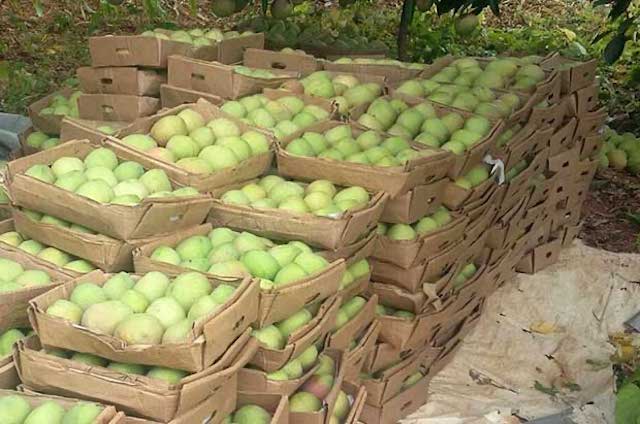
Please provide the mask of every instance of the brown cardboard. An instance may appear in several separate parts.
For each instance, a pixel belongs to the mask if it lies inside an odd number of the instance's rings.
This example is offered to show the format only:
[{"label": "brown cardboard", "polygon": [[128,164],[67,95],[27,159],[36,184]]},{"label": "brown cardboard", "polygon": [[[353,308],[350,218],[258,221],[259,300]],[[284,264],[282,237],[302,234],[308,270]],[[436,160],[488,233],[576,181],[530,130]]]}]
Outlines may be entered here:
[{"label": "brown cardboard", "polygon": [[562,239],[558,238],[548,243],[536,247],[525,255],[520,261],[517,266],[517,271],[530,274],[535,273],[556,262],[557,262],[562,246]]},{"label": "brown cardboard", "polygon": [[72,140],[82,140],[86,139],[95,144],[100,144],[106,137],[107,135],[97,130],[97,128],[104,125],[108,125],[116,130],[114,136],[117,136],[120,130],[128,125],[128,122],[118,122],[96,121],[65,117],[61,122],[60,138],[61,142],[64,142]]},{"label": "brown cardboard", "polygon": [[529,123],[541,127],[550,126],[556,128],[562,124],[566,108],[566,104],[563,102],[554,104],[545,107],[534,107],[529,118]]},{"label": "brown cardboard", "polygon": [[396,423],[401,419],[409,415],[419,409],[426,401],[430,377],[426,376],[413,386],[407,389],[388,401],[381,407],[373,406],[365,402],[362,412],[360,416],[360,421],[366,424],[392,424]]},{"label": "brown cardboard", "polygon": [[443,200],[443,204],[450,210],[459,210],[463,205],[471,203],[482,198],[490,192],[496,185],[496,181],[490,176],[489,178],[477,186],[470,189],[466,189],[455,184],[454,182],[450,181],[446,184]]},{"label": "brown cardboard", "polygon": [[[578,62],[561,56],[557,53],[542,61],[541,66],[546,69],[555,70],[559,73],[561,82],[561,93],[564,94],[572,93],[593,83],[596,77],[597,69],[597,60],[594,59],[586,62]],[[559,67],[566,64],[572,65],[564,70]]]},{"label": "brown cardboard", "polygon": [[[30,219],[19,208],[13,208],[13,217],[17,231],[46,245],[54,247],[90,262],[97,267],[107,272],[133,271],[133,263],[132,250],[153,239],[146,239],[127,241],[123,241],[99,234],[90,234],[71,230],[57,225],[44,223]],[[76,272],[72,276],[80,276]],[[67,273],[63,268],[61,271]]]},{"label": "brown cardboard", "polygon": [[161,103],[163,108],[173,108],[185,104],[196,103],[199,99],[203,99],[214,105],[223,105],[224,99],[214,95],[170,86],[166,84],[163,84],[160,89],[161,97]]},{"label": "brown cardboard", "polygon": [[13,355],[6,355],[0,359],[0,389],[13,390],[20,384],[20,380],[17,373],[13,359]]},{"label": "brown cardboard", "polygon": [[[113,336],[96,333],[86,328],[46,314],[46,309],[58,299],[67,299],[75,287],[84,282],[91,282],[101,286],[111,276],[98,270],[61,285],[30,301],[28,311],[31,324],[45,346],[52,346],[80,352],[92,353],[114,361],[135,363],[195,371],[201,371],[223,355],[228,346],[256,320],[258,309],[259,285],[257,281],[247,278],[237,285],[237,289],[229,300],[213,313],[196,321],[189,340],[181,344],[139,345],[129,346],[121,340]],[[212,286],[217,286],[221,282],[209,279]]]},{"label": "brown cardboard", "polygon": [[599,86],[595,83],[590,85],[575,92],[574,96],[576,104],[576,116],[581,116],[589,113],[594,111],[598,108],[599,102],[598,94]]},{"label": "brown cardboard", "polygon": [[459,264],[454,264],[446,274],[434,282],[426,282],[422,284],[422,291],[432,303],[430,305],[434,307],[437,310],[442,310],[446,305],[446,301],[453,291],[453,279],[457,276],[463,265],[459,260]]},{"label": "brown cardboard", "polygon": [[269,424],[289,424],[289,404],[287,396],[275,394],[268,394],[256,392],[244,392],[240,391],[237,395],[237,406],[236,410],[245,405],[256,405],[260,406],[269,412],[272,418]]},{"label": "brown cardboard", "polygon": [[605,107],[600,109],[583,115],[578,118],[578,121],[574,136],[574,139],[579,142],[586,137],[599,133],[607,117],[607,112]]},{"label": "brown cardboard", "polygon": [[137,96],[144,96],[159,97],[161,84],[165,83],[167,79],[165,75],[154,70],[141,69],[133,67],[104,67],[100,68],[86,67],[81,67],[76,70],[82,92],[90,94],[123,94]]},{"label": "brown cardboard", "polygon": [[555,173],[566,172],[570,170],[575,169],[579,161],[579,147],[575,147],[570,150],[565,151],[556,155],[553,155],[548,158],[548,170]]},{"label": "brown cardboard", "polygon": [[43,286],[37,286],[33,285],[19,290],[1,293],[0,296],[0,328],[29,327],[29,319],[27,313],[27,306],[32,299],[48,291],[64,282],[70,280],[70,276],[60,271],[52,264],[40,259],[34,257],[16,248],[13,248],[3,243],[0,247],[0,258],[4,258],[12,260],[22,265],[25,270],[31,269],[45,271],[51,278],[51,283]]},{"label": "brown cardboard", "polygon": [[379,235],[373,255],[376,259],[407,269],[414,267],[425,261],[437,256],[445,251],[453,244],[459,241],[462,237],[469,222],[467,217],[460,215],[454,215],[452,221],[432,232],[422,235],[411,241],[393,240],[384,235]]},{"label": "brown cardboard", "polygon": [[168,84],[174,87],[212,94],[227,99],[236,99],[248,95],[261,93],[264,88],[271,88],[276,89],[286,82],[296,80],[300,74],[296,72],[277,70],[270,71],[276,75],[272,78],[256,78],[234,72],[234,66],[211,62],[179,56],[170,56],[168,62]]},{"label": "brown cardboard", "polygon": [[576,225],[566,226],[562,232],[562,247],[565,248],[572,246],[573,241],[579,234],[581,230],[582,225],[580,223]]},{"label": "brown cardboard", "polygon": [[332,357],[335,362],[335,370],[333,385],[326,397],[322,401],[322,408],[316,412],[290,412],[290,422],[293,424],[303,424],[307,423],[316,424],[325,424],[333,414],[335,404],[344,380],[345,370],[344,353],[338,350],[326,349],[323,353]]},{"label": "brown cardboard", "polygon": [[427,259],[419,265],[407,268],[402,268],[396,265],[373,258],[369,259],[372,269],[372,277],[373,281],[388,283],[404,289],[412,293],[419,291],[422,284],[430,282],[436,282],[447,273],[457,262],[458,257],[464,249],[464,244],[461,239],[457,243],[453,244],[440,254]]},{"label": "brown cardboard", "polygon": [[327,61],[321,61],[322,67],[325,70],[338,73],[368,74],[382,76],[386,78],[388,82],[392,83],[398,81],[403,81],[416,78],[422,71],[422,69],[412,69],[395,65],[387,64],[340,63],[338,63]]},{"label": "brown cardboard", "polygon": [[[48,401],[53,401],[67,410],[74,406],[80,401],[77,399],[66,398],[57,396],[45,395],[37,393],[25,391],[4,390],[0,390],[0,397],[11,396],[15,395],[19,396],[28,402],[32,409]],[[101,405],[105,407],[100,414],[94,419],[93,424],[120,424],[121,417],[113,406]]]},{"label": "brown cardboard", "polygon": [[408,319],[385,315],[377,317],[381,324],[379,340],[393,345],[396,349],[405,350],[409,349],[416,350],[423,346],[430,340],[440,328],[442,324],[442,320],[448,315],[447,308],[439,311],[430,305],[424,312],[418,314],[412,319]]},{"label": "brown cardboard", "polygon": [[[453,155],[446,152],[440,151],[432,156],[410,160],[404,166],[389,168],[314,157],[305,157],[293,155],[285,150],[287,145],[307,132],[324,133],[330,129],[345,124],[337,121],[324,121],[309,126],[279,141],[277,154],[278,160],[278,170],[281,175],[297,179],[306,180],[328,179],[336,184],[354,186],[361,186],[370,191],[386,191],[392,199],[404,193],[419,185],[424,185],[442,179],[447,173],[454,160]],[[350,123],[354,138],[369,129],[356,123]],[[414,150],[432,150],[425,148],[414,147]]]},{"label": "brown cardboard", "polygon": [[[75,271],[65,269],[29,253],[15,246],[0,241],[0,250],[13,253],[19,258],[21,257],[28,258],[30,263],[39,264],[46,272],[54,271],[56,276],[60,277],[60,281],[66,281],[80,276],[81,274]],[[19,232],[25,240],[32,237],[24,237],[28,235],[18,230],[15,225],[15,221],[11,216],[10,218],[0,222],[0,234],[13,231]],[[18,208],[13,208],[11,212],[12,212]]]},{"label": "brown cardboard", "polygon": [[[370,233],[376,226],[388,197],[387,193],[374,193],[368,205],[358,210],[348,211],[342,216],[338,218],[321,217],[310,214],[296,214],[276,209],[258,209],[244,206],[221,203],[216,192],[214,196],[213,205],[207,221],[215,227],[227,227],[249,231],[265,237],[281,240],[300,240],[318,247],[332,250],[355,243],[365,235]],[[225,187],[224,192],[233,189],[240,185]],[[244,181],[244,185],[252,181]]]},{"label": "brown cardboard", "polygon": [[[107,145],[120,154],[126,154],[147,168],[159,168],[164,170],[170,178],[183,185],[190,186],[202,191],[209,191],[230,184],[251,179],[263,174],[271,167],[273,156],[272,151],[251,157],[230,168],[207,174],[198,174],[189,172],[179,167],[175,164],[151,157],[143,152],[125,144],[119,139],[112,137],[107,137]],[[166,116],[174,115],[185,109],[189,108],[201,114],[206,122],[224,116],[220,109],[204,100],[200,100],[196,103],[178,106],[144,119],[138,120],[118,133],[122,137],[132,134],[148,134],[155,122]],[[254,128],[235,118],[230,118],[238,127],[242,133],[254,130]],[[275,149],[274,141],[270,134],[262,132],[266,135],[271,147]]]},{"label": "brown cardboard", "polygon": [[248,329],[233,342],[221,358],[203,371],[189,375],[175,385],[149,377],[127,374],[98,366],[93,366],[48,354],[44,351],[37,337],[32,337],[20,342],[16,350],[15,359],[20,377],[27,386],[36,390],[57,395],[75,397],[91,401],[103,401],[112,404],[127,414],[165,422],[179,419],[187,413],[199,422],[209,417],[213,411],[197,407],[209,398],[216,396],[218,401],[215,407],[227,410],[235,408],[235,392],[237,371],[248,362],[256,350],[257,346]]},{"label": "brown cardboard", "polygon": [[291,72],[299,72],[303,77],[321,69],[320,63],[314,56],[300,53],[287,53],[261,49],[249,48],[244,51],[243,60],[243,64],[249,67],[273,70],[283,70]]},{"label": "brown cardboard", "polygon": [[306,279],[280,288],[275,288],[267,291],[261,290],[257,321],[257,326],[262,327],[277,322],[290,316],[301,309],[314,303],[327,298],[338,292],[339,283],[345,270],[344,262],[339,260],[334,262],[326,269],[317,274]]},{"label": "brown cardboard", "polygon": [[580,159],[583,160],[590,158],[595,158],[597,154],[600,150],[604,142],[604,138],[602,134],[596,133],[586,137],[579,143],[580,149]]},{"label": "brown cardboard", "polygon": [[161,68],[166,68],[168,56],[175,54],[209,60],[216,60],[219,56],[220,43],[211,46],[195,47],[192,44],[138,35],[130,36],[118,36],[108,35],[89,38],[89,48],[91,56],[91,64],[95,67],[124,67],[131,66]]},{"label": "brown cardboard", "polygon": [[476,240],[481,237],[494,221],[497,213],[497,206],[491,205],[486,211],[486,212],[475,219],[469,222],[465,230],[464,234],[464,238],[465,242],[472,242]]},{"label": "brown cardboard", "polygon": [[356,424],[360,422],[359,418],[364,407],[367,394],[365,388],[351,383],[345,379],[341,388],[348,395],[350,402],[350,409],[344,422],[346,424]]},{"label": "brown cardboard", "polygon": [[313,375],[318,366],[317,363],[298,379],[280,381],[274,380],[269,380],[265,372],[257,369],[249,368],[243,368],[238,371],[238,390],[242,391],[275,394],[290,396],[307,380]]},{"label": "brown cardboard", "polygon": [[[375,295],[371,295],[368,299],[366,303],[356,316],[351,319],[343,326],[339,329],[335,330],[332,326],[332,332],[327,341],[327,346],[333,348],[346,351],[352,341],[357,340],[357,336],[363,332],[375,319],[375,309],[378,302],[378,297]],[[345,298],[344,302],[350,300]],[[335,326],[335,318],[333,323]]]},{"label": "brown cardboard", "polygon": [[430,214],[436,212],[442,203],[445,188],[449,181],[446,177],[431,183],[417,186],[407,192],[394,198],[390,198],[385,206],[381,217],[381,221],[387,223],[401,223],[410,224],[415,222],[422,217]]},{"label": "brown cardboard", "polygon": [[[86,141],[71,141],[45,151],[7,163],[8,189],[12,200],[15,205],[40,211],[92,229],[99,233],[123,240],[128,240],[159,235],[162,231],[169,232],[192,226],[202,222],[210,209],[211,201],[209,196],[201,195],[184,198],[162,198],[146,199],[137,206],[128,206],[103,204],[84,198],[73,193],[24,175],[25,171],[34,164],[50,164],[60,157],[71,156],[83,158],[97,147]],[[132,159],[117,153],[118,158]]]},{"label": "brown cardboard", "polygon": [[380,323],[375,319],[363,332],[361,337],[359,338],[357,346],[352,349],[345,352],[345,380],[351,382],[356,383],[360,383],[360,373],[364,366],[368,356],[374,350],[380,329]]},{"label": "brown cardboard", "polygon": [[574,143],[574,136],[575,130],[577,126],[577,120],[573,118],[560,128],[551,136],[549,144],[550,148],[550,155],[555,155],[560,153],[573,147]]},{"label": "brown cardboard", "polygon": [[319,310],[311,320],[288,337],[286,345],[281,349],[271,349],[264,345],[260,345],[256,353],[251,359],[249,363],[254,366],[266,372],[273,372],[281,368],[304,352],[311,345],[323,340],[333,329],[342,298],[337,297],[331,297],[323,302]]},{"label": "brown cardboard", "polygon": [[145,97],[121,94],[82,94],[78,100],[78,106],[81,119],[108,121],[120,121],[131,122],[141,117],[152,115],[160,109],[160,100],[153,97]]},{"label": "brown cardboard", "polygon": [[[269,380],[266,373],[260,370],[246,367],[239,370],[238,376],[239,390],[243,391],[264,393],[285,395],[290,396],[306,381],[312,376],[318,367],[317,363],[308,370],[304,375],[297,379],[280,381],[274,380]],[[336,369],[339,374],[341,372],[343,356],[341,352],[333,349],[326,349],[323,353],[331,356],[336,362]],[[338,380],[335,378],[334,383]]]},{"label": "brown cardboard", "polygon": [[403,391],[402,386],[405,379],[421,369],[423,364],[427,359],[427,357],[435,356],[431,348],[427,347],[417,351],[394,365],[377,373],[375,378],[367,379],[363,379],[362,383],[367,390],[367,395],[366,404],[379,407]]},{"label": "brown cardboard", "polygon": [[[225,39],[218,43],[219,51],[217,62],[225,64],[233,64],[242,63],[245,51],[252,49],[264,49],[265,41],[265,35],[262,33],[255,33],[257,34],[246,35],[229,39]],[[197,59],[212,60],[214,59],[211,59],[194,56],[190,56]],[[182,56],[186,55],[178,54]]]},{"label": "brown cardboard", "polygon": [[324,250],[317,252],[322,256],[329,261],[332,262],[338,259],[345,259],[347,267],[348,267],[361,260],[370,257],[374,250],[378,235],[376,229],[373,229],[370,233],[353,244],[342,247],[335,250]]},{"label": "brown cardboard", "polygon": [[423,292],[411,293],[407,291],[389,284],[372,282],[369,288],[369,292],[377,295],[380,299],[379,303],[396,309],[409,311],[415,313],[420,313],[425,307],[427,299]]},{"label": "brown cardboard", "polygon": [[40,115],[40,111],[48,106],[56,95],[61,95],[67,98],[76,90],[70,87],[67,87],[48,95],[29,105],[28,110],[29,115],[34,127],[41,131],[51,135],[55,135],[60,134],[60,127],[63,116],[59,115]]}]

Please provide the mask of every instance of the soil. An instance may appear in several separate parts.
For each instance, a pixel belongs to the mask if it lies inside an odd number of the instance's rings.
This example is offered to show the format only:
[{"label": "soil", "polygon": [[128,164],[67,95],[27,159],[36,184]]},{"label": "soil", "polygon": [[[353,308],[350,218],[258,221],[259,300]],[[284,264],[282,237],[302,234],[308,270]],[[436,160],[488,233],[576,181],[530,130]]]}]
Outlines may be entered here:
[{"label": "soil", "polygon": [[614,252],[640,253],[640,176],[621,171],[607,169],[598,171],[593,181],[589,192],[582,209],[583,223],[580,237],[584,243],[590,246]]}]

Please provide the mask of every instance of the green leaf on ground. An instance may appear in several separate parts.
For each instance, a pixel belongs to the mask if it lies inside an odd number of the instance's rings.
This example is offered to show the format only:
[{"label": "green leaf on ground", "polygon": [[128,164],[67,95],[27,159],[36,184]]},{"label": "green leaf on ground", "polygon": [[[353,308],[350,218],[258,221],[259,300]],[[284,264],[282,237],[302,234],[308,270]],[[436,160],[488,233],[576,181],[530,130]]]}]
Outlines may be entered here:
[{"label": "green leaf on ground", "polygon": [[616,401],[615,416],[615,424],[637,424],[640,419],[640,388],[634,384],[625,384],[618,392]]},{"label": "green leaf on ground", "polygon": [[555,397],[559,392],[559,390],[553,386],[548,387],[543,385],[543,384],[536,380],[534,385],[534,389],[535,389],[550,396]]}]

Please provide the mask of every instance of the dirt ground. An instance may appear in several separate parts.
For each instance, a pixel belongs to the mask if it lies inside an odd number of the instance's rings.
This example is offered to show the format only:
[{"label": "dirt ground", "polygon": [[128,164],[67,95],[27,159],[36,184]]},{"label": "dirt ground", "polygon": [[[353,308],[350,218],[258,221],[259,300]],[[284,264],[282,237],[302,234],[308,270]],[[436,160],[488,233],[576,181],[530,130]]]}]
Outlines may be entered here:
[{"label": "dirt ground", "polygon": [[635,176],[627,172],[608,169],[598,171],[592,183],[590,191],[583,207],[583,224],[580,236],[584,243],[590,246],[614,252],[640,253],[640,176]]}]

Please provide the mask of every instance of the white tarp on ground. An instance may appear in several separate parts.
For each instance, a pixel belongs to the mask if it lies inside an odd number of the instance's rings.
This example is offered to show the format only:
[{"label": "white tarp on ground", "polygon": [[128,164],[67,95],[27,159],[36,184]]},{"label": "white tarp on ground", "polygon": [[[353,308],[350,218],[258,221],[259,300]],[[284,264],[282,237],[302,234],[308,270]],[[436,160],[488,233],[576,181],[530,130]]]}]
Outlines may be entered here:
[{"label": "white tarp on ground", "polygon": [[[431,381],[429,402],[402,423],[439,424],[476,423],[510,423],[519,422],[512,414],[528,419],[538,418],[564,411],[573,406],[579,408],[573,416],[575,423],[613,423],[614,397],[614,381],[611,366],[604,366],[615,349],[608,341],[608,334],[623,330],[623,323],[640,309],[640,284],[631,282],[640,280],[640,255],[617,254],[591,248],[577,240],[572,247],[563,251],[558,263],[534,275],[519,274],[516,280],[497,291],[487,301],[485,310],[475,330],[467,336],[452,362]],[[534,388],[536,380],[544,387],[566,387],[554,398]],[[571,391],[566,388],[568,383],[578,384],[580,390]]]}]

